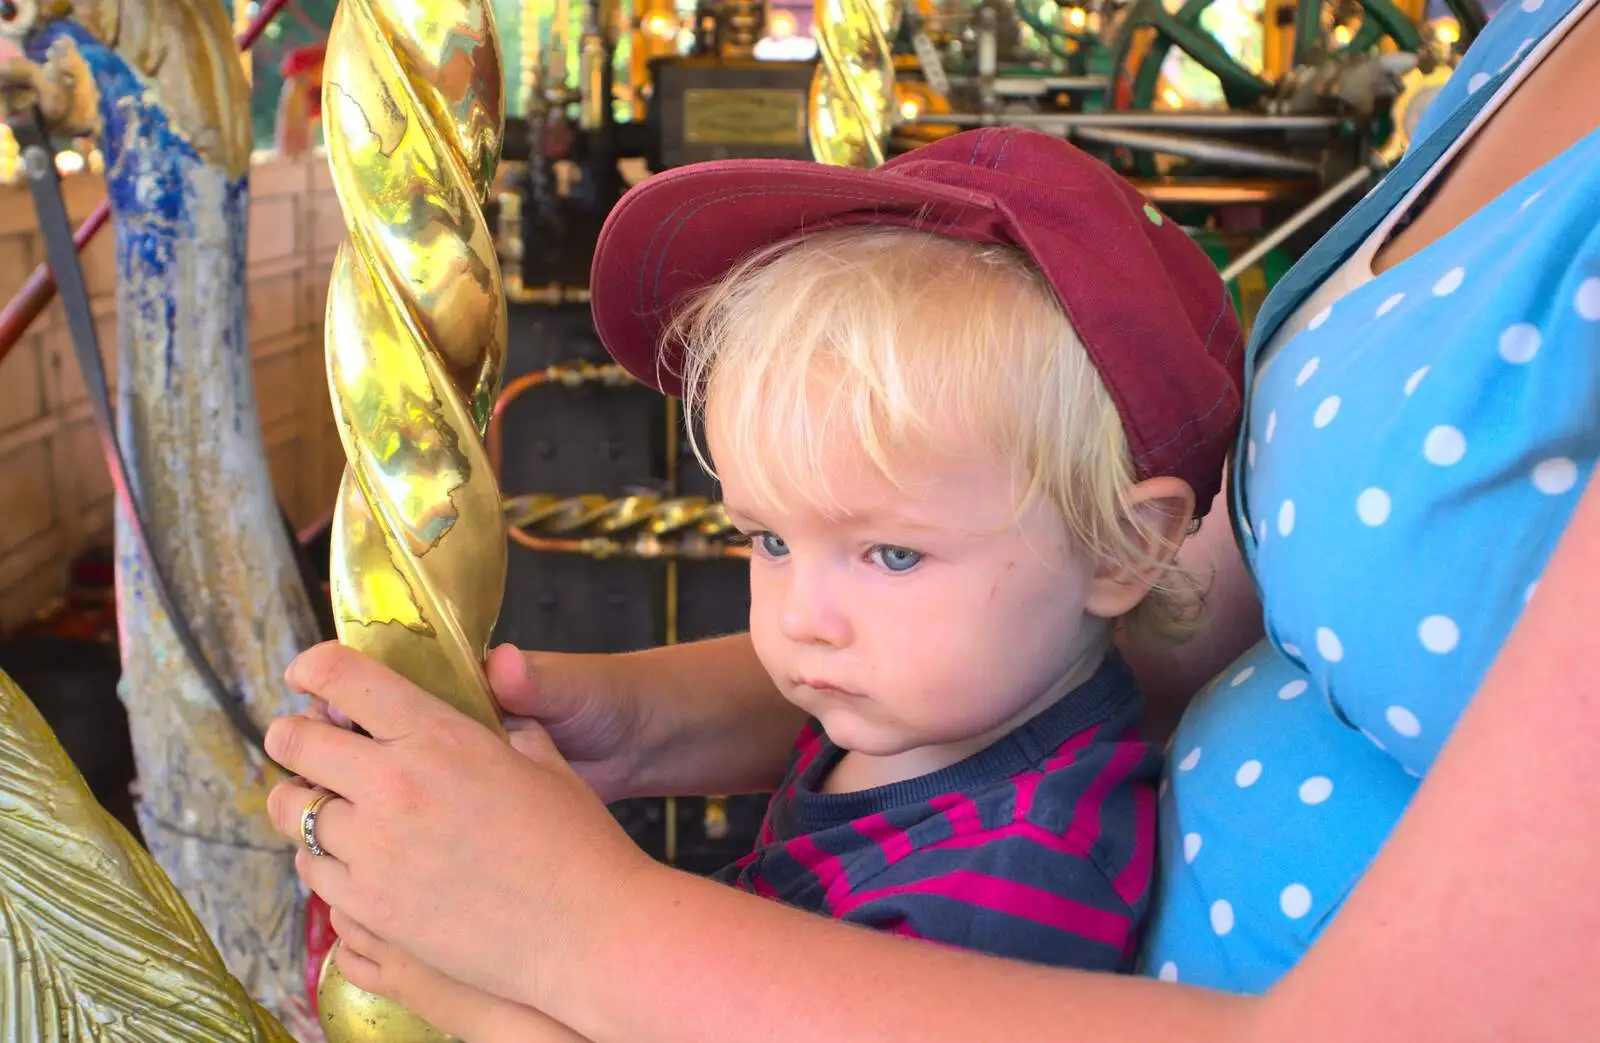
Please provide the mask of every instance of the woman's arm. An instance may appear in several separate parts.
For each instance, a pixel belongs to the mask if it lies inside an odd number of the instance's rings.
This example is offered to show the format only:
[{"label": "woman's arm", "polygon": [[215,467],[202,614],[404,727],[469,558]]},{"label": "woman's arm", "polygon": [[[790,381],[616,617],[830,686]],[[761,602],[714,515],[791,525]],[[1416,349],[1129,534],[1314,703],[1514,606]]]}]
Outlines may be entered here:
[{"label": "woman's arm", "polygon": [[1590,486],[1522,619],[1397,829],[1341,912],[1297,968],[1262,998],[1225,996],[1182,986],[1011,964],[839,925],[669,870],[641,867],[605,908],[560,930],[562,944],[531,966],[524,998],[601,1043],[681,1043],[744,1040],[1022,1040],[1062,1037],[1081,1043],[1143,1043],[1147,1040],[1315,1043],[1577,1039],[1600,1033],[1600,993],[1589,981],[1600,957],[1600,802],[1590,798],[1600,787],[1600,673],[1590,668],[1600,592],[1600,486]]}]

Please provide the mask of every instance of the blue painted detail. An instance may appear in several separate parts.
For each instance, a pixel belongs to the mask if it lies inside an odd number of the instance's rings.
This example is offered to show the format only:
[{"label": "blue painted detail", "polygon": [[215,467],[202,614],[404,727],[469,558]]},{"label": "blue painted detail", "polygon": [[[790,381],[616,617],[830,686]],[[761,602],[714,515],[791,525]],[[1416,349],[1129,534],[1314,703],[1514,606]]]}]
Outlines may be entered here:
[{"label": "blue painted detail", "polygon": [[[145,78],[112,49],[75,22],[60,19],[45,24],[26,42],[27,57],[41,63],[55,40],[70,39],[89,66],[99,92],[99,110],[103,125],[100,141],[116,239],[119,282],[119,309],[142,330],[177,331],[180,307],[231,308],[233,319],[223,324],[226,355],[244,365],[249,356],[244,325],[243,289],[248,212],[248,175],[224,180],[169,121]],[[183,249],[205,251],[210,265],[221,259],[226,270],[208,272],[206,291],[224,295],[204,297],[200,286],[186,284],[177,255]],[[169,383],[183,363],[172,354],[181,337],[167,336],[165,364]],[[222,222],[209,228],[197,227],[196,214],[215,215],[221,212]],[[249,390],[249,379],[231,381],[233,388]],[[193,295],[180,303],[177,294]]]}]

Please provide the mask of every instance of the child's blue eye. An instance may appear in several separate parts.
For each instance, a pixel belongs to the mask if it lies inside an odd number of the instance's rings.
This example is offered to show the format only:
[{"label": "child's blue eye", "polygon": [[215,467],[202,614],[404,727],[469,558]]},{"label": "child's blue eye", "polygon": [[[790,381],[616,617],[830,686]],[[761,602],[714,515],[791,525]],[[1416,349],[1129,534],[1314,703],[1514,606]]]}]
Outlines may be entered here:
[{"label": "child's blue eye", "polygon": [[789,553],[786,543],[774,533],[768,532],[753,534],[752,541],[765,556],[776,558],[784,557]]},{"label": "child's blue eye", "polygon": [[872,549],[872,556],[885,568],[893,572],[905,572],[917,565],[923,557],[921,552],[902,547],[888,546],[879,546]]}]

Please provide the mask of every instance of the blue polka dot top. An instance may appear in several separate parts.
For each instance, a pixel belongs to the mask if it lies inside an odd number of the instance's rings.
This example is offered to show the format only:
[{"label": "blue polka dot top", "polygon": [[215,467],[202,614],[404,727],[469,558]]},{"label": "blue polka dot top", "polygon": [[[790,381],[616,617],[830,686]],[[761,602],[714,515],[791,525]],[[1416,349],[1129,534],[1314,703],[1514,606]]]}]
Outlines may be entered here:
[{"label": "blue polka dot top", "polygon": [[1365,242],[1545,37],[1589,0],[1513,0],[1494,18],[1424,119],[1410,154],[1284,279],[1262,311],[1247,364],[1247,405],[1231,493],[1235,527],[1262,597],[1269,636],[1208,687],[1190,708],[1170,748],[1161,801],[1161,888],[1142,963],[1151,976],[1240,992],[1260,992],[1292,967],[1338,910],[1404,810],[1504,642],[1568,521],[1600,453],[1600,132],[1592,132],[1437,242],[1388,271],[1361,283],[1281,336],[1287,318]]}]

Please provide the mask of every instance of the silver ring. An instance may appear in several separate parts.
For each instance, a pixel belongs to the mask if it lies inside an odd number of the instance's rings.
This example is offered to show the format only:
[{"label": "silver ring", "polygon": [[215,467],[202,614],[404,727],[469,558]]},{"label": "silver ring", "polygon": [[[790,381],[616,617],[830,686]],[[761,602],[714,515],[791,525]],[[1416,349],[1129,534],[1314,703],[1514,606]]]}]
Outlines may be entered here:
[{"label": "silver ring", "polygon": [[322,806],[336,795],[330,791],[325,791],[316,795],[306,806],[302,812],[300,823],[301,840],[311,855],[319,857],[326,853],[318,841],[315,833],[316,820]]}]

